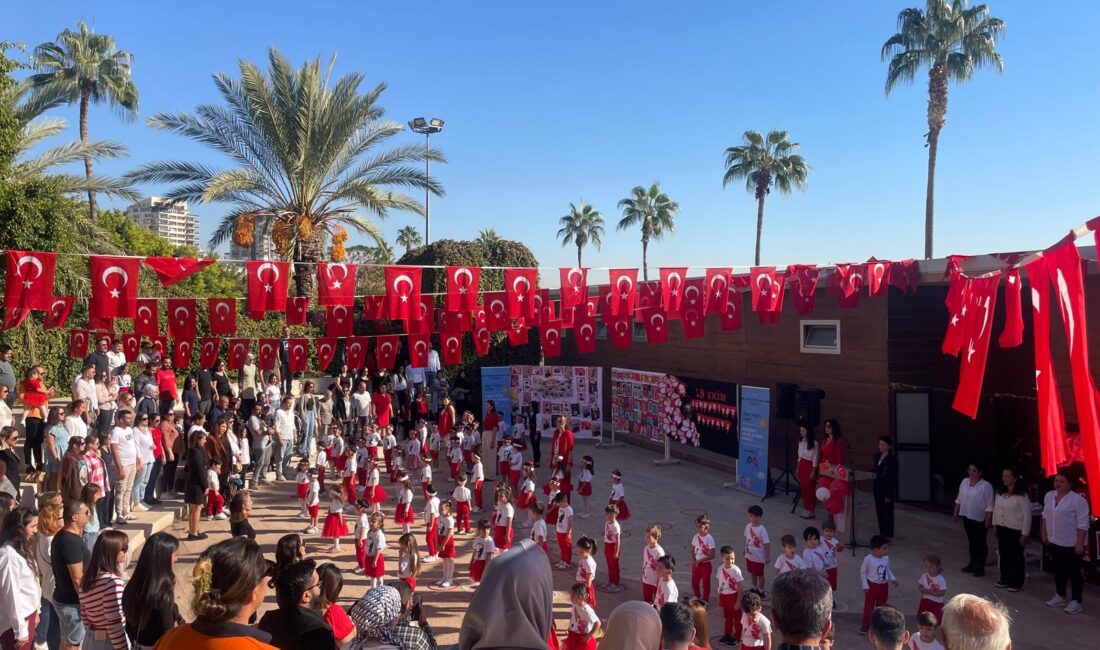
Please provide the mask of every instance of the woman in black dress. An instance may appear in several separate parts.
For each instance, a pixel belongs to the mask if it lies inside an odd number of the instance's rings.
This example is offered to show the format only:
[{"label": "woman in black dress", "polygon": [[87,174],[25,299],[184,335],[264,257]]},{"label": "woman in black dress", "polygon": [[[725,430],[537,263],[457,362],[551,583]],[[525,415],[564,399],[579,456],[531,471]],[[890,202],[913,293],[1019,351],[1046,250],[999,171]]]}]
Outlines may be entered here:
[{"label": "woman in black dress", "polygon": [[877,445],[879,450],[874,459],[874,464],[876,475],[873,487],[877,521],[880,534],[888,538],[894,538],[894,503],[896,499],[898,473],[897,458],[893,451],[893,439],[888,436],[881,436]]},{"label": "woman in black dress", "polygon": [[201,514],[205,501],[205,493],[207,489],[207,474],[206,459],[203,448],[207,435],[204,430],[196,429],[190,433],[185,459],[185,464],[187,475],[184,485],[185,501],[188,505],[188,541],[207,539],[207,534],[199,532],[199,525]]},{"label": "woman in black dress", "polygon": [[173,536],[163,531],[150,536],[145,542],[133,573],[123,592],[122,607],[126,620],[126,633],[136,649],[153,648],[164,633],[184,622],[174,598],[176,582],[173,567],[178,558],[179,541]]}]

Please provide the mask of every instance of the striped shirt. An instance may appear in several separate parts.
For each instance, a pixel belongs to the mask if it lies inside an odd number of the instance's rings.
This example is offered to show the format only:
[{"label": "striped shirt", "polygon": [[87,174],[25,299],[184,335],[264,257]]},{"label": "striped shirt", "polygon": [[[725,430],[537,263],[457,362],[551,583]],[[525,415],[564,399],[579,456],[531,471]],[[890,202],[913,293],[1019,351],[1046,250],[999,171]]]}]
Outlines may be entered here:
[{"label": "striped shirt", "polygon": [[107,633],[113,647],[117,650],[126,650],[130,647],[125,630],[125,619],[121,604],[125,583],[121,577],[110,573],[103,573],[98,576],[91,589],[80,593],[80,607],[81,619],[85,625],[97,631],[102,631]]},{"label": "striped shirt", "polygon": [[89,454],[85,453],[83,458],[87,472],[87,477],[85,483],[94,483],[100,487],[102,496],[107,494],[107,481],[106,468],[101,458],[96,453]]}]

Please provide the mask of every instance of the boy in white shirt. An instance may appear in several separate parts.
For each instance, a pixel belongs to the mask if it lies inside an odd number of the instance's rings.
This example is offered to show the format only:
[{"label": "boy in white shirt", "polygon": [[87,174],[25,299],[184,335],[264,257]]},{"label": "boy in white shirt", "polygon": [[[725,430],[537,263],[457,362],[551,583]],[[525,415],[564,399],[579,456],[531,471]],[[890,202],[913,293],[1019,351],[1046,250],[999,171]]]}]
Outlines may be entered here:
[{"label": "boy in white shirt", "polygon": [[624,591],[625,587],[621,584],[620,561],[621,526],[617,520],[618,508],[614,504],[610,504],[605,507],[604,544],[604,553],[608,571],[609,581],[606,589],[614,593]]},{"label": "boy in white shirt", "polygon": [[716,546],[713,536],[709,533],[710,521],[706,515],[700,515],[695,522],[697,532],[692,539],[693,562],[692,566],[691,581],[693,595],[704,602],[709,602],[711,587],[712,562],[716,554]]},{"label": "boy in white shirt", "polygon": [[751,583],[751,589],[763,597],[765,584],[764,568],[770,560],[770,540],[766,529],[762,524],[763,509],[758,505],[753,505],[748,508],[748,522],[745,527],[744,534],[746,543],[745,560]]},{"label": "boy in white shirt", "polygon": [[310,482],[305,499],[307,511],[310,518],[310,523],[304,532],[308,534],[314,534],[318,532],[317,526],[319,513],[319,501],[321,490],[317,475],[316,468],[310,468],[308,471]]},{"label": "boy in white shirt", "polygon": [[566,494],[560,492],[554,497],[554,502],[557,507],[556,537],[560,551],[560,562],[555,566],[560,569],[566,569],[571,566],[572,554],[572,532],[574,512],[568,501]]},{"label": "boy in white shirt", "polygon": [[438,549],[437,545],[438,523],[438,519],[440,511],[440,501],[437,495],[437,491],[433,484],[429,483],[425,490],[426,497],[424,514],[424,518],[426,529],[426,543],[428,555],[421,561],[425,563],[434,563],[438,561]]},{"label": "boy in white shirt", "polygon": [[678,589],[673,578],[673,574],[675,569],[675,560],[673,556],[669,555],[664,555],[658,561],[658,569],[657,567],[658,579],[657,592],[653,604],[655,608],[659,610],[665,603],[674,602],[678,602],[679,598]]},{"label": "boy in white shirt", "polygon": [[777,559],[774,565],[775,575],[780,575],[787,572],[805,568],[803,561],[801,556],[797,554],[797,543],[795,539],[792,535],[784,535],[781,539],[783,553]]},{"label": "boy in white shirt", "polygon": [[227,519],[227,515],[223,512],[224,504],[224,498],[219,491],[219,477],[222,465],[222,461],[215,457],[211,462],[211,468],[207,470],[207,496],[206,512],[208,521],[217,520],[223,520]]},{"label": "boy in white shirt", "polygon": [[918,614],[917,620],[919,633],[917,635],[911,636],[909,644],[910,650],[944,650],[944,647],[937,637],[937,628],[939,624],[939,618],[929,611]]},{"label": "boy in white shirt", "polygon": [[452,496],[455,502],[457,514],[454,534],[471,533],[470,514],[470,507],[471,491],[466,487],[467,479],[465,472],[458,475],[458,485],[453,489]]},{"label": "boy in white shirt", "polygon": [[763,604],[759,594],[751,591],[742,595],[742,633],[741,640],[743,648],[768,647],[772,645],[771,636],[772,632],[770,622],[762,613]]},{"label": "boy in white shirt", "polygon": [[722,561],[716,576],[718,587],[719,605],[722,610],[724,618],[724,633],[718,643],[726,645],[734,645],[741,636],[741,617],[740,594],[742,590],[743,575],[737,566],[735,552],[732,546],[727,545],[720,549]]},{"label": "boy in white shirt", "polygon": [[805,568],[826,578],[825,550],[821,543],[820,534],[817,528],[812,526],[806,528],[803,533],[804,542],[806,546],[802,554],[803,563]]},{"label": "boy in white shirt", "polygon": [[655,524],[649,524],[645,534],[646,546],[643,550],[643,561],[641,579],[643,591],[643,600],[648,603],[652,603],[656,597],[657,587],[659,581],[658,572],[658,560],[665,555],[664,549],[659,544],[662,534],[660,527]]},{"label": "boy in white shirt", "polygon": [[889,540],[883,535],[873,535],[870,540],[871,552],[865,557],[861,567],[860,574],[861,584],[865,594],[864,608],[860,631],[860,635],[866,635],[869,627],[873,610],[877,607],[887,603],[889,596],[889,584],[897,586],[898,582],[890,567],[890,561],[887,555],[889,548]]}]

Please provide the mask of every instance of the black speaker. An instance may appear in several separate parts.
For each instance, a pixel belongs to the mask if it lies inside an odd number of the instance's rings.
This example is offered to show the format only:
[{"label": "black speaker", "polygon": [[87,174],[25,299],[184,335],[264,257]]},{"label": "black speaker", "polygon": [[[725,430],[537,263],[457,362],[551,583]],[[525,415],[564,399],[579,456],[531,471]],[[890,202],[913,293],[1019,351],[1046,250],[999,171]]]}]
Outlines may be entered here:
[{"label": "black speaker", "polygon": [[776,419],[791,420],[796,417],[795,400],[795,393],[798,388],[797,384],[789,383],[776,383],[777,401],[777,408]]},{"label": "black speaker", "polygon": [[801,423],[810,426],[815,427],[820,424],[820,401],[825,398],[825,391],[820,389],[802,388],[795,389],[795,416]]}]

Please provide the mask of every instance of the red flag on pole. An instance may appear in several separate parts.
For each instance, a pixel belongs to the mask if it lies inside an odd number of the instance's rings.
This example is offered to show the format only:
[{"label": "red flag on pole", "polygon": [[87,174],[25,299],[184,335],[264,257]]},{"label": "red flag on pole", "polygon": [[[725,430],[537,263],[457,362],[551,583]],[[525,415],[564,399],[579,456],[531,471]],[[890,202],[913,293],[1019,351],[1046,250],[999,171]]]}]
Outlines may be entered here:
[{"label": "red flag on pole", "polygon": [[69,353],[71,358],[78,359],[84,359],[88,353],[88,346],[90,334],[87,330],[70,330],[69,335]]},{"label": "red flag on pole", "polygon": [[1047,476],[1053,476],[1067,460],[1067,443],[1064,411],[1050,348],[1050,295],[1049,274],[1045,259],[1040,258],[1026,266],[1031,290],[1035,368],[1036,376],[1038,416],[1042,465]]},{"label": "red flag on pole", "polygon": [[753,267],[750,271],[753,310],[757,312],[764,312],[775,311],[775,306],[783,290],[782,281],[776,279],[776,267]]},{"label": "red flag on pole", "polygon": [[630,318],[633,314],[635,306],[637,269],[611,269],[609,273],[610,277],[610,285],[608,302],[609,310],[609,315]]},{"label": "red flag on pole", "polygon": [[806,265],[796,264],[787,267],[786,275],[793,280],[791,293],[795,309],[798,314],[804,316],[814,312],[816,300],[816,291],[820,273],[814,265]]},{"label": "red flag on pole", "polygon": [[326,307],[326,335],[329,337],[350,337],[353,333],[353,316],[351,307],[341,305]]},{"label": "red flag on pole", "polygon": [[288,365],[290,372],[296,373],[305,372],[309,356],[308,338],[290,338],[288,341]]},{"label": "red flag on pole", "polygon": [[561,356],[561,340],[562,330],[559,322],[555,321],[543,322],[540,326],[540,338],[543,354],[545,358],[553,358]]},{"label": "red flag on pole", "polygon": [[315,338],[315,347],[318,363],[318,369],[323,372],[329,367],[335,355],[338,339],[330,337]]},{"label": "red flag on pole", "polygon": [[352,337],[347,340],[347,364],[350,369],[362,369],[366,364],[366,357],[368,350],[368,337],[355,336],[357,337]]},{"label": "red flag on pole", "polygon": [[637,318],[643,322],[646,331],[647,343],[652,344],[658,344],[667,342],[667,336],[668,332],[667,323],[667,319],[665,313],[658,308],[650,308],[637,311]]},{"label": "red flag on pole", "polygon": [[168,298],[167,303],[167,315],[168,323],[167,332],[168,336],[178,339],[194,339],[197,333],[196,318],[196,298]]},{"label": "red flag on pole", "polygon": [[687,267],[674,267],[670,268],[662,267],[660,271],[661,295],[661,307],[666,312],[678,312],[683,295],[683,289],[687,272]]},{"label": "red flag on pole", "polygon": [[998,345],[1002,348],[1010,348],[1022,345],[1023,337],[1022,297],[1021,293],[1022,286],[1019,270],[1015,268],[1010,268],[1005,273],[1005,309],[1006,317],[1003,329],[998,339]]},{"label": "red flag on pole", "polygon": [[705,283],[708,296],[706,313],[725,313],[727,306],[727,295],[731,282],[730,278],[731,272],[729,268],[707,268],[706,272]]},{"label": "red flag on pole", "polygon": [[740,330],[742,326],[742,318],[743,302],[740,289],[732,281],[727,292],[725,300],[726,305],[725,309],[721,314],[720,323],[722,331],[733,331]]},{"label": "red flag on pole", "polygon": [[447,284],[446,307],[447,311],[470,311],[477,308],[480,280],[480,268],[476,266],[448,266],[446,270],[447,274]]},{"label": "red flag on pole", "polygon": [[72,297],[57,297],[53,301],[44,319],[43,328],[45,330],[57,329],[64,327],[71,313],[75,299]]},{"label": "red flag on pole", "polygon": [[289,306],[286,312],[286,325],[302,325],[306,323],[309,309],[309,297],[294,297],[289,299]]},{"label": "red flag on pole", "polygon": [[406,320],[418,317],[418,307],[420,303],[422,267],[402,266],[385,266],[385,279],[387,291],[387,316],[394,320]]},{"label": "red flag on pole", "polygon": [[966,333],[965,326],[970,299],[971,279],[962,273],[952,274],[945,301],[949,318],[941,349],[944,354],[958,356]]},{"label": "red flag on pole", "polygon": [[140,265],[140,258],[101,256],[91,256],[89,262],[92,290],[89,306],[89,315],[101,318],[131,318],[135,317]]},{"label": "red flag on pole", "polygon": [[259,349],[258,360],[258,365],[261,370],[270,370],[275,368],[279,361],[278,354],[280,343],[278,339],[274,338],[261,338],[258,342]]},{"label": "red flag on pole", "polygon": [[889,281],[891,285],[908,294],[915,292],[919,284],[919,261],[912,259],[893,262]]},{"label": "red flag on pole", "polygon": [[173,365],[176,369],[180,369],[189,367],[191,363],[194,342],[193,339],[175,339],[174,343],[172,359],[173,359]]},{"label": "red flag on pole", "polygon": [[183,280],[195,274],[214,263],[214,259],[177,258],[172,257],[147,257],[142,260],[145,267],[153,271],[158,277],[164,287],[170,286]]},{"label": "red flag on pole", "polygon": [[462,333],[457,333],[441,334],[441,340],[442,350],[441,359],[443,364],[448,365],[456,365],[461,364],[462,358]]},{"label": "red flag on pole", "polygon": [[637,283],[636,291],[635,310],[661,308],[661,283],[655,279],[654,281],[642,282]]},{"label": "red flag on pole", "polygon": [[837,264],[829,278],[829,290],[836,298],[839,306],[844,309],[858,307],[860,295],[859,290],[863,282],[863,275],[858,265],[846,264]]},{"label": "red flag on pole", "polygon": [[475,330],[473,340],[475,349],[475,353],[479,356],[484,356],[488,354],[490,345],[491,335],[490,329],[487,327],[480,327]]},{"label": "red flag on pole", "polygon": [[379,321],[387,319],[387,303],[386,296],[378,295],[370,295],[364,297],[364,320],[369,321]]},{"label": "red flag on pole", "polygon": [[596,342],[596,322],[595,317],[587,314],[583,306],[580,306],[574,313],[574,325],[573,329],[575,342],[577,353],[582,354],[587,354],[595,352]]},{"label": "red flag on pole", "polygon": [[391,369],[393,368],[399,342],[399,335],[384,335],[377,338],[375,342],[375,352],[377,364],[379,369]]},{"label": "red flag on pole", "polygon": [[244,365],[247,356],[251,348],[251,340],[246,338],[234,338],[229,341],[228,369],[233,370],[240,370]]},{"label": "red flag on pole", "polygon": [[208,314],[210,333],[214,335],[225,336],[232,336],[236,334],[237,325],[236,320],[236,298],[208,298]]},{"label": "red flag on pole", "polygon": [[537,290],[537,270],[533,268],[512,268],[504,270],[504,279],[507,313],[509,318],[515,319],[522,318],[532,320],[536,317],[534,296]]},{"label": "red flag on pole", "polygon": [[317,264],[318,305],[327,306],[341,305],[349,307],[354,306],[354,301],[356,282],[357,265],[353,263],[322,263]]},{"label": "red flag on pole", "polygon": [[199,366],[202,368],[213,368],[217,361],[220,352],[222,339],[217,337],[202,337],[200,340],[200,355]]},{"label": "red flag on pole", "polygon": [[585,304],[588,296],[587,277],[587,267],[564,267],[559,269],[561,286],[560,295],[562,313],[572,310],[576,306]]},{"label": "red flag on pole", "polygon": [[422,296],[417,310],[418,316],[416,319],[410,319],[405,321],[406,332],[410,334],[431,334],[433,330],[434,316],[434,296]]},{"label": "red flag on pole", "polygon": [[688,309],[696,309],[701,315],[706,313],[708,295],[707,290],[707,286],[703,277],[686,279],[683,294],[683,299],[681,303],[681,311]]},{"label": "red flag on pole", "polygon": [[156,336],[149,338],[152,344],[157,357],[162,359],[166,358],[170,351],[167,337],[161,336]]},{"label": "red flag on pole", "polygon": [[248,298],[247,310],[255,319],[258,314],[261,318],[267,311],[286,312],[290,268],[288,262],[278,261],[248,260],[246,264],[247,288]]},{"label": "red flag on pole", "polygon": [[971,290],[974,300],[973,312],[965,320],[966,332],[963,343],[963,353],[961,360],[958,387],[951,407],[975,420],[978,409],[992,329],[992,319],[996,306],[998,285],[1000,281],[1000,271],[990,275],[973,279]]},{"label": "red flag on pole", "polygon": [[6,256],[6,278],[4,300],[4,306],[7,313],[17,310],[49,310],[53,299],[53,287],[56,268],[56,253],[47,252],[8,250]]}]

